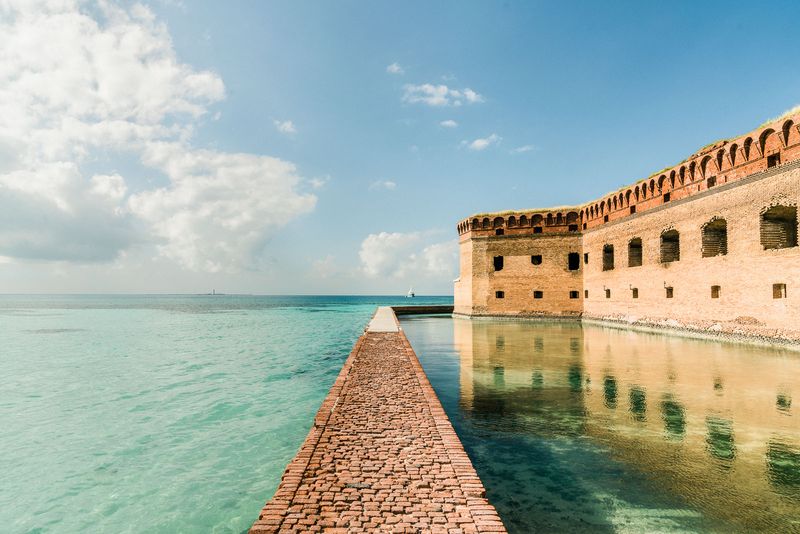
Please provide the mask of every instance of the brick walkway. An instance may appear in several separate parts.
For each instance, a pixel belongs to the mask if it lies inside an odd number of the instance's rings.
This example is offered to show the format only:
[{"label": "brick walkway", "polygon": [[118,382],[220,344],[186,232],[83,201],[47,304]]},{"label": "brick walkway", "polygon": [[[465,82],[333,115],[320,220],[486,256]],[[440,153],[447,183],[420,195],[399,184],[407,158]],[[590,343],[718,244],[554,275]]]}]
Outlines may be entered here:
[{"label": "brick walkway", "polygon": [[383,320],[378,331],[367,331],[359,340],[315,418],[314,425],[294,460],[288,466],[278,489],[252,527],[250,533],[301,532],[438,532],[445,533],[506,532],[495,510],[484,497],[485,491],[406,338],[402,331],[387,332]]}]

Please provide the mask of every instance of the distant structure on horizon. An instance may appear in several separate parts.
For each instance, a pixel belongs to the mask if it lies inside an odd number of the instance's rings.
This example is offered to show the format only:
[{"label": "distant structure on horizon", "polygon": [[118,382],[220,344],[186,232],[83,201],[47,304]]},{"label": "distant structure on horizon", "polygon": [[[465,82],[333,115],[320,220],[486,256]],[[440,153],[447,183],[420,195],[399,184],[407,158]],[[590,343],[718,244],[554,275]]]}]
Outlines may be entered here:
[{"label": "distant structure on horizon", "polygon": [[707,145],[681,163],[593,201],[578,206],[476,214],[459,222],[460,276],[455,282],[455,314],[460,316],[573,317],[800,340],[800,255],[797,212],[800,178],[800,109],[796,109],[746,135]]}]

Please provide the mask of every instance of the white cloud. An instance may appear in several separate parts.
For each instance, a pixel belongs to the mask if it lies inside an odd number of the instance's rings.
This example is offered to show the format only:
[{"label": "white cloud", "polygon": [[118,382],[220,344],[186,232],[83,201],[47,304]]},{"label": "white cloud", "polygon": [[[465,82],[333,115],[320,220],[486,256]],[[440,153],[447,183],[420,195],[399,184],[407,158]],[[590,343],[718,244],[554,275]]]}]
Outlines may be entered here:
[{"label": "white cloud", "polygon": [[372,190],[384,189],[387,190],[395,190],[397,186],[396,182],[389,180],[379,180],[370,184],[369,189]]},{"label": "white cloud", "polygon": [[462,146],[467,146],[471,150],[478,151],[482,151],[489,147],[493,145],[499,144],[502,140],[502,138],[493,132],[492,134],[485,138],[479,138],[472,141],[462,141]]},{"label": "white cloud", "polygon": [[418,85],[410,84],[405,85],[402,100],[407,103],[420,103],[436,107],[452,106],[457,107],[465,103],[479,103],[484,101],[484,98],[476,92],[468,88],[461,90],[453,89],[444,84],[435,85],[427,83]]},{"label": "white cloud", "polygon": [[396,62],[394,62],[386,67],[386,71],[387,73],[399,75],[404,74],[405,71],[404,71],[403,67]]},{"label": "white cloud", "polygon": [[289,134],[293,134],[297,133],[296,127],[291,120],[282,121],[274,120],[273,123],[277,130],[282,133]]},{"label": "white cloud", "polygon": [[510,150],[510,153],[515,154],[523,153],[532,151],[536,149],[536,146],[532,145],[524,145],[517,147]]},{"label": "white cloud", "polygon": [[145,164],[164,169],[171,181],[171,186],[135,194],[129,199],[132,212],[151,224],[154,232],[164,241],[159,247],[162,254],[193,270],[212,272],[234,272],[255,267],[267,240],[279,228],[298,215],[313,210],[317,197],[297,193],[296,188],[301,180],[293,164],[271,157],[240,153],[229,153],[206,150],[192,150],[176,143],[165,143],[150,146],[145,155]]},{"label": "white cloud", "polygon": [[456,128],[458,127],[458,123],[454,120],[450,119],[442,121],[438,124],[442,127],[447,128]]},{"label": "white cloud", "polygon": [[362,242],[359,253],[362,273],[371,278],[386,278],[403,279],[418,283],[427,279],[450,280],[454,278],[458,268],[458,246],[456,240],[427,244],[432,232],[391,233],[386,232],[368,235]]},{"label": "white cloud", "polygon": [[330,180],[330,176],[326,175],[326,176],[309,179],[309,183],[312,189],[320,189],[324,187]]},{"label": "white cloud", "polygon": [[[200,270],[229,270],[252,265],[274,229],[314,207],[315,197],[296,192],[301,180],[292,164],[266,156],[198,150],[190,142],[199,118],[209,113],[209,106],[225,98],[224,82],[212,71],[198,71],[177,59],[168,30],[149,9],[137,3],[126,9],[109,2],[0,2],[0,255],[17,258],[78,261],[108,261],[123,254],[133,244],[158,240],[160,253],[188,267]],[[118,154],[130,155],[169,179],[168,186],[131,193],[130,179],[119,172],[87,172],[84,167],[101,160],[96,154],[113,157]]]}]

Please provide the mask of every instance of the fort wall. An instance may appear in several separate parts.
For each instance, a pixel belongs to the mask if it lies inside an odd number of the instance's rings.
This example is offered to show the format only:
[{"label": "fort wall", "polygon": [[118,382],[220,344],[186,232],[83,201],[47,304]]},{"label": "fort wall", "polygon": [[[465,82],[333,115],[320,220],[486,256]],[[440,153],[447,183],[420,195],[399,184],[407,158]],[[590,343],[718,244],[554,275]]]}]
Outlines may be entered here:
[{"label": "fort wall", "polygon": [[800,338],[800,248],[798,244],[797,206],[800,199],[800,116],[786,116],[746,135],[708,145],[680,164],[583,206],[495,213],[477,214],[459,223],[461,262],[461,275],[455,286],[455,314],[470,316],[576,316],[727,331],[775,337]]}]

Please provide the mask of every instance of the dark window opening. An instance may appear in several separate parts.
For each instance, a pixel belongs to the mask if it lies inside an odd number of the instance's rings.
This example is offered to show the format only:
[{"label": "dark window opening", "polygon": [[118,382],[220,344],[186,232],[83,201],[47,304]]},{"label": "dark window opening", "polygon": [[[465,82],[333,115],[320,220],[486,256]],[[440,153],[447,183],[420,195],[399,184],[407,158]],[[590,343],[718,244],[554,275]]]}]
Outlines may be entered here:
[{"label": "dark window opening", "polygon": [[636,212],[636,206],[634,205],[635,206],[630,206],[630,214],[635,214]]},{"label": "dark window opening", "polygon": [[679,232],[676,230],[665,231],[661,236],[661,263],[667,263],[681,260],[680,259],[680,239]]},{"label": "dark window opening", "polygon": [[785,283],[778,283],[773,285],[773,299],[779,299],[786,298],[787,294],[786,285]]},{"label": "dark window opening", "polygon": [[716,184],[716,176],[713,176],[707,179],[707,188],[711,188],[715,186]]},{"label": "dark window opening", "polygon": [[504,297],[504,291],[496,291],[495,293],[495,297],[499,299],[503,299]]},{"label": "dark window opening", "polygon": [[535,234],[539,234],[542,233],[542,227],[534,227],[534,232]]},{"label": "dark window opening", "polygon": [[637,300],[639,295],[638,288],[631,288],[632,294],[632,298]]},{"label": "dark window opening", "polygon": [[588,289],[584,291],[584,298],[587,298],[588,300],[589,295],[589,291]]},{"label": "dark window opening", "polygon": [[531,258],[531,263],[534,265],[540,265],[542,262],[542,256],[540,255],[532,255]]},{"label": "dark window opening", "polygon": [[670,299],[673,298],[674,294],[674,292],[673,287],[667,287],[665,288],[666,294],[666,298]]},{"label": "dark window opening", "polygon": [[713,285],[712,287],[711,285],[711,298],[714,299],[718,299],[720,298],[721,286],[717,285]]},{"label": "dark window opening", "polygon": [[583,228],[584,230],[587,229],[587,223],[583,223]]},{"label": "dark window opening", "polygon": [[604,217],[604,223],[605,223],[609,222],[609,217],[610,216],[606,215]]},{"label": "dark window opening", "polygon": [[503,268],[504,264],[504,260],[503,256],[495,256],[493,259],[494,270],[497,271],[501,271]]},{"label": "dark window opening", "polygon": [[629,242],[628,251],[628,266],[631,267],[642,266],[643,250],[642,242],[641,238],[634,238]]},{"label": "dark window opening", "polygon": [[605,296],[607,299],[611,298],[611,290],[609,289],[605,289]]},{"label": "dark window opening", "polygon": [[775,206],[761,214],[761,226],[760,231],[761,243],[764,249],[775,249],[788,248],[797,246],[797,232],[798,228],[797,219],[797,208],[793,206]]},{"label": "dark window opening", "polygon": [[569,298],[572,299],[578,299],[579,297],[579,292],[577,291],[570,291],[569,294]]},{"label": "dark window opening", "polygon": [[500,235],[504,235],[504,230],[502,229],[496,229],[495,232],[495,234],[499,236]]},{"label": "dark window opening", "polygon": [[579,253],[575,252],[570,252],[572,253],[568,253],[568,269],[572,271],[578,270],[580,267],[580,257]]},{"label": "dark window opening", "polygon": [[769,168],[774,167],[780,164],[780,155],[781,154],[777,153],[767,157],[767,167]]},{"label": "dark window opening", "polygon": [[589,253],[584,253],[584,264],[588,264],[589,258]]},{"label": "dark window opening", "polygon": [[578,225],[574,224],[572,224],[568,226],[568,231],[573,232],[577,232],[578,230]]},{"label": "dark window opening", "polygon": [[727,254],[727,224],[725,219],[716,219],[706,224],[702,229],[702,238],[701,251],[702,257],[712,257]]},{"label": "dark window opening", "polygon": [[663,194],[663,201],[664,203],[668,203],[671,199],[671,193],[668,192]]},{"label": "dark window opening", "polygon": [[614,249],[613,245],[607,245],[609,244],[603,246],[603,271],[612,270],[614,269]]},{"label": "dark window opening", "polygon": [[543,297],[543,291],[538,290],[534,290],[533,293],[534,299],[542,299]]}]

